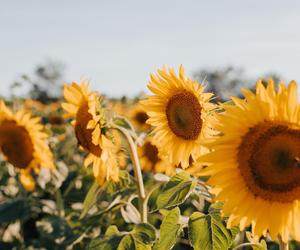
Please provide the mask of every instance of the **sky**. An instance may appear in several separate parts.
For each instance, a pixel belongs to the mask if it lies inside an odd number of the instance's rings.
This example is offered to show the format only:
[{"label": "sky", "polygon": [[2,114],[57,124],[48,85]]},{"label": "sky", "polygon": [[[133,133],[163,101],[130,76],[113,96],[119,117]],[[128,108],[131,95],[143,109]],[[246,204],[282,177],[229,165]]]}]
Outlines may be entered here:
[{"label": "sky", "polygon": [[53,0],[49,1],[31,0],[22,1],[12,0],[6,1],[0,0],[0,96],[9,95],[9,86],[21,73],[32,74],[35,66],[48,60],[56,60],[66,65],[65,77],[67,81],[79,81],[83,78],[91,80],[92,88],[114,97],[125,95],[133,96],[141,91],[145,91],[150,75],[163,65],[178,68],[181,63],[191,77],[196,70],[205,68],[217,69],[230,65],[244,68],[249,76],[259,77],[268,72],[276,72],[288,80],[293,79],[300,81],[300,34],[299,30],[300,20],[300,1],[253,0],[201,1],[156,0],[146,1],[137,0],[115,1],[88,0],[84,1],[66,0]]}]

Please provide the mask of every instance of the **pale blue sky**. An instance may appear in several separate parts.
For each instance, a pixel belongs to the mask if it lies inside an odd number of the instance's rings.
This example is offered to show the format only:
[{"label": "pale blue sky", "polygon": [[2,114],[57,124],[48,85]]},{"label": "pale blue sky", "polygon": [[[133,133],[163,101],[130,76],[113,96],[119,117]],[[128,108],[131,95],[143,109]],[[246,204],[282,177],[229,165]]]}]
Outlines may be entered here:
[{"label": "pale blue sky", "polygon": [[150,73],[163,65],[176,66],[184,64],[189,74],[200,68],[217,68],[229,65],[244,67],[249,76],[257,76],[270,71],[278,72],[287,79],[297,79],[300,83],[300,31],[300,1],[258,1],[254,0],[208,1],[193,1],[161,0],[143,1],[139,0],[109,1],[97,1],[53,0],[49,1],[33,0],[0,0],[0,95],[8,94],[8,87],[20,73],[31,73],[35,65],[44,61],[48,58],[63,61],[67,65],[66,76],[68,80],[78,80],[82,77],[91,79],[93,88],[110,95],[135,94],[145,89]]}]

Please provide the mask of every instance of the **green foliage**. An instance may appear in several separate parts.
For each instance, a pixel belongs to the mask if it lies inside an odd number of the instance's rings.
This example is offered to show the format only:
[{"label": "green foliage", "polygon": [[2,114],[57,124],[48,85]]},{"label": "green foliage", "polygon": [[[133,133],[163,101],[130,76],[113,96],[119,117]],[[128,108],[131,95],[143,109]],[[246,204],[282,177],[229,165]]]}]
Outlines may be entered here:
[{"label": "green foliage", "polygon": [[195,250],[209,250],[214,249],[218,250],[229,249],[233,242],[236,235],[238,231],[237,228],[227,229],[225,223],[222,219],[219,213],[219,203],[218,206],[210,209],[208,214],[205,214],[198,212],[193,213],[190,217],[188,225],[189,229],[189,238],[191,243]]},{"label": "green foliage", "polygon": [[161,225],[160,228],[160,234],[159,239],[155,247],[156,250],[165,250],[172,249],[176,242],[178,237],[179,237],[182,230],[182,226],[180,222],[180,209],[177,207],[168,212],[167,214],[163,220]]},{"label": "green foliage", "polygon": [[97,200],[97,196],[99,193],[101,189],[97,181],[95,181],[89,190],[87,194],[83,203],[83,209],[80,217],[83,218],[88,212],[91,208],[96,202]]},{"label": "green foliage", "polygon": [[190,178],[189,174],[183,171],[181,171],[181,172],[172,177],[169,182],[164,185],[158,196],[156,200],[156,206],[153,211],[156,211],[163,208],[168,208],[180,205],[181,204],[186,200],[190,193],[192,191],[196,184],[196,182]]},{"label": "green foliage", "polygon": [[98,239],[92,240],[88,247],[89,250],[104,250],[108,249],[128,250],[132,250],[136,249],[141,250],[145,249],[145,250],[149,249],[150,250],[154,242],[156,237],[155,233],[155,229],[149,224],[144,223],[135,225],[133,229],[129,232],[121,232],[114,226],[109,227],[105,234],[105,236]]}]

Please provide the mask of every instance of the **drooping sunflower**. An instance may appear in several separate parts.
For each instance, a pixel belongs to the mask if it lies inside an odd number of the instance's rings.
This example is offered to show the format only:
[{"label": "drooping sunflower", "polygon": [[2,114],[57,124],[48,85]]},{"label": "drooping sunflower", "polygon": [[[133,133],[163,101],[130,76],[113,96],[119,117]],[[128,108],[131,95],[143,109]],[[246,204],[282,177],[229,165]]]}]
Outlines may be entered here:
[{"label": "drooping sunflower", "polygon": [[158,148],[153,140],[153,138],[149,137],[148,137],[145,141],[141,147],[138,147],[138,153],[140,160],[141,164],[141,168],[145,171],[149,172],[151,171],[155,173],[163,173],[169,176],[171,176],[175,174],[176,173],[176,169],[174,165],[170,164],[166,159],[159,154]]},{"label": "drooping sunflower", "polygon": [[148,120],[149,116],[148,116],[146,111],[140,103],[135,103],[131,108],[129,114],[129,118],[132,123],[133,123],[134,128],[135,128],[139,131],[148,131],[151,127],[146,121]]},{"label": "drooping sunflower", "polygon": [[147,111],[149,118],[147,122],[154,127],[153,133],[154,139],[159,147],[159,151],[162,152],[168,156],[168,161],[175,166],[180,164],[184,168],[188,167],[190,155],[193,159],[202,154],[205,150],[202,144],[203,137],[209,132],[208,119],[209,121],[209,112],[212,108],[212,104],[209,101],[214,94],[203,92],[204,86],[186,77],[183,66],[180,65],[179,76],[176,75],[173,69],[165,69],[159,70],[157,75],[151,75],[150,81],[148,87],[154,94],[141,102],[143,106]]},{"label": "drooping sunflower", "polygon": [[39,118],[33,118],[31,114],[24,110],[19,110],[14,115],[6,106],[2,100],[0,100],[0,150],[3,154],[8,162],[13,165],[17,169],[19,169],[20,175],[20,180],[26,190],[33,191],[35,187],[35,181],[31,175],[32,171],[38,174],[40,170],[40,167],[46,167],[52,169],[54,168],[53,157],[49,148],[45,141],[47,139],[48,135],[42,132],[43,128],[39,121]]},{"label": "drooping sunflower", "polygon": [[210,175],[208,183],[214,187],[215,200],[224,202],[223,214],[230,215],[228,222],[229,227],[239,224],[242,231],[247,225],[252,224],[253,234],[259,236],[267,231],[274,240],[279,234],[283,241],[287,242],[290,235],[300,242],[300,107],[298,101],[298,95],[296,83],[292,81],[287,87],[281,82],[277,92],[271,80],[265,88],[260,80],[256,87],[256,94],[247,89],[242,90],[246,99],[232,98],[233,105],[222,105],[225,111],[215,115],[214,129],[220,132],[220,136],[211,137],[206,144],[214,151],[200,158],[209,165],[201,174]]},{"label": "drooping sunflower", "polygon": [[94,92],[89,91],[89,82],[83,81],[79,84],[74,82],[70,85],[64,85],[64,96],[68,103],[63,103],[62,106],[67,112],[66,116],[73,118],[72,124],[74,125],[76,137],[78,141],[78,143],[88,154],[83,164],[87,167],[92,164],[93,166],[93,172],[96,179],[100,185],[109,180],[118,181],[118,174],[119,169],[115,157],[116,147],[103,131],[105,129],[106,123],[105,112],[102,106],[100,97]]}]

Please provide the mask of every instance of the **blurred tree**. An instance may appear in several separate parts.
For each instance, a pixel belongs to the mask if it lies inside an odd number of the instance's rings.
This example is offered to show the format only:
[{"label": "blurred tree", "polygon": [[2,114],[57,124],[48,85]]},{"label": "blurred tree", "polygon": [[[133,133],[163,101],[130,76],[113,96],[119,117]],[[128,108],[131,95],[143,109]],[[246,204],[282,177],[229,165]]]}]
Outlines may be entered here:
[{"label": "blurred tree", "polygon": [[235,96],[242,97],[240,89],[244,87],[249,88],[253,91],[255,90],[255,84],[258,79],[262,79],[264,85],[266,85],[269,79],[273,79],[276,86],[282,79],[282,77],[276,73],[269,73],[265,74],[261,77],[250,78],[246,76],[243,69],[230,66],[224,68],[215,70],[211,70],[207,69],[200,70],[194,73],[194,78],[200,82],[207,84],[207,91],[215,93],[216,97],[213,101],[218,102],[228,101],[231,96]]},{"label": "blurred tree", "polygon": [[249,87],[249,81],[244,75],[244,70],[240,69],[230,66],[222,69],[210,70],[206,69],[200,70],[194,73],[194,78],[200,82],[207,84],[207,91],[215,93],[216,97],[214,100],[216,102],[222,101],[226,101],[232,96],[240,96],[240,87]]},{"label": "blurred tree", "polygon": [[31,76],[27,74],[22,74],[18,80],[14,82],[11,86],[11,90],[13,93],[15,89],[23,88],[29,84],[29,90],[26,96],[39,101],[43,103],[47,103],[55,101],[61,97],[61,91],[64,75],[65,66],[61,62],[49,60],[42,64],[36,66],[35,70],[33,75]]}]

